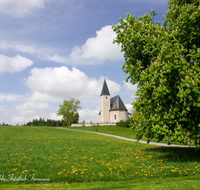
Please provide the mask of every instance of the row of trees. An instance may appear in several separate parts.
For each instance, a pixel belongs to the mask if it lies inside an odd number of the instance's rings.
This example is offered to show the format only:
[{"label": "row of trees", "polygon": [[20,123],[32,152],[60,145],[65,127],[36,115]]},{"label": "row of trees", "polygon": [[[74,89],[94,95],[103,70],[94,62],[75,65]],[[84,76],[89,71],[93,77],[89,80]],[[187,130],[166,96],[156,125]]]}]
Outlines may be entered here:
[{"label": "row of trees", "polygon": [[33,119],[33,121],[32,122],[28,122],[27,125],[28,126],[47,126],[58,127],[63,126],[60,120],[47,119],[46,122],[44,118],[42,119],[41,117],[38,121],[38,119]]},{"label": "row of trees", "polygon": [[140,139],[145,136],[150,140],[154,138],[161,140],[166,136],[170,137],[168,142],[176,140],[181,143],[187,144],[192,139],[195,143],[200,142],[200,23],[200,0],[170,0],[168,4],[168,11],[165,17],[162,26],[160,23],[154,24],[153,19],[156,14],[154,10],[151,11],[151,15],[146,14],[140,17],[136,17],[127,13],[126,19],[120,19],[118,25],[112,27],[117,36],[114,42],[120,45],[125,59],[123,66],[124,72],[128,74],[127,80],[134,84],[138,84],[139,89],[136,94],[138,97],[133,106],[138,114],[132,125],[138,131],[137,138]]},{"label": "row of trees", "polygon": [[4,126],[9,126],[11,125],[4,123],[6,122],[2,122],[2,124],[0,124],[1,127],[1,125]]}]

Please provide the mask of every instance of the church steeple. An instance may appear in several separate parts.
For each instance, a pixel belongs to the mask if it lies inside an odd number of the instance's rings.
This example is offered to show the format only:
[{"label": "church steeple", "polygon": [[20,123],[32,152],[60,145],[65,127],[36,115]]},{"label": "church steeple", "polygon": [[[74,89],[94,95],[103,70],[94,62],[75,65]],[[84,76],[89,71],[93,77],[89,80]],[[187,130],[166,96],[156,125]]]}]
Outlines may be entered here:
[{"label": "church steeple", "polygon": [[104,78],[103,89],[102,87],[101,95],[99,96],[106,95],[110,95],[107,84],[105,79]]},{"label": "church steeple", "polygon": [[104,77],[104,81],[100,97],[101,106],[101,110],[99,116],[99,123],[109,123],[110,121],[110,112],[109,114],[110,106],[110,95],[107,84],[105,79]]}]

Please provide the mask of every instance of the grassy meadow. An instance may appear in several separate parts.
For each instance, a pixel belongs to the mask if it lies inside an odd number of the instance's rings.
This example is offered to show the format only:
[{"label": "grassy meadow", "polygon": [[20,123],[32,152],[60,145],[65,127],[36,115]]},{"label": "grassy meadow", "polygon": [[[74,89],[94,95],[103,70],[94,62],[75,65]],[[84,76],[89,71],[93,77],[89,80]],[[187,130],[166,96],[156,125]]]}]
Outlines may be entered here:
[{"label": "grassy meadow", "polygon": [[73,129],[80,130],[96,132],[109,134],[125,137],[129,138],[136,139],[136,134],[135,130],[129,129],[131,128],[123,127],[122,127],[114,125],[106,126],[107,125],[103,126],[99,126],[85,127],[69,127],[69,129]]},{"label": "grassy meadow", "polygon": [[[129,138],[133,139],[137,139],[136,135],[136,131],[130,128],[123,127],[117,126],[94,126],[90,127],[75,127],[73,128],[69,127],[69,129],[74,129],[78,130],[89,131],[103,133],[115,135]],[[168,143],[165,138],[159,143]],[[176,144],[179,145],[181,144],[173,140],[172,144]],[[144,136],[141,140],[147,141],[147,138],[145,137]],[[157,142],[157,139],[152,139],[151,143],[152,142]],[[190,144],[187,145],[189,146],[196,146],[192,143]]]},{"label": "grassy meadow", "polygon": [[6,184],[13,185],[30,184],[34,185],[39,183],[46,184],[71,184],[80,184],[84,182],[84,184],[93,183],[115,185],[127,182],[126,185],[134,183],[139,184],[141,180],[150,185],[149,181],[156,184],[156,181],[168,182],[178,178],[177,183],[184,179],[189,179],[191,183],[195,184],[195,179],[199,179],[200,161],[200,152],[192,148],[161,147],[126,141],[110,137],[89,133],[85,133],[77,131],[70,131],[62,128],[44,127],[14,126],[0,126],[0,183],[6,190]]}]

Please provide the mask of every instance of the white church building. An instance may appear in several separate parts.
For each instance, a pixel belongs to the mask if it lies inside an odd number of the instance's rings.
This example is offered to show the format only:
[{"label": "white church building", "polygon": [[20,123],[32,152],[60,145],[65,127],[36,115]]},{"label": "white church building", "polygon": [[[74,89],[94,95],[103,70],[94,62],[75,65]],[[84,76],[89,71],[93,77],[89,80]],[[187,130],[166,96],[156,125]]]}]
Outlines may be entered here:
[{"label": "white church building", "polygon": [[119,95],[116,96],[112,98],[110,98],[110,95],[108,87],[105,78],[104,81],[100,97],[101,107],[101,109],[99,115],[99,124],[110,123],[115,123],[120,121],[121,120],[125,120],[127,119],[128,111],[125,106]]}]

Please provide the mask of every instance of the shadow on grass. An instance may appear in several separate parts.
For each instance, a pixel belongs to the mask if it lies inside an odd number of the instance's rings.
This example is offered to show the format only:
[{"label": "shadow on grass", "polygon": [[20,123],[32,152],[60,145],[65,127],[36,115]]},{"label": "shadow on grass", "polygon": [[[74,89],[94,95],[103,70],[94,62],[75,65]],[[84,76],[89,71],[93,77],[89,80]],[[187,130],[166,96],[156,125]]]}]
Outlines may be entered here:
[{"label": "shadow on grass", "polygon": [[186,148],[184,147],[154,147],[156,148],[151,148],[145,149],[145,151],[150,152],[151,152],[155,155],[156,152],[157,154],[157,159],[162,160],[177,162],[188,162],[192,161],[199,162],[200,160],[200,150],[196,150],[195,148],[191,147]]}]

